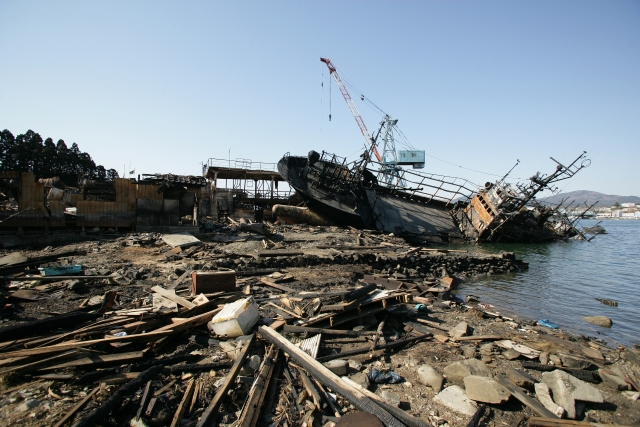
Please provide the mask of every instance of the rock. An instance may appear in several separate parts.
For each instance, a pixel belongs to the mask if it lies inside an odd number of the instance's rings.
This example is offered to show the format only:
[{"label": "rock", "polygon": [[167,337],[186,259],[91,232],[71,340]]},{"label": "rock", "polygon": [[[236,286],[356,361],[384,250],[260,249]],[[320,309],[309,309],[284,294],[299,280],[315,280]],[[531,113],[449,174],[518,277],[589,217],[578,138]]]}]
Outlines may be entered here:
[{"label": "rock", "polygon": [[19,405],[16,409],[19,412],[26,412],[30,410],[39,406],[41,402],[35,399],[26,399],[23,403]]},{"label": "rock", "polygon": [[462,351],[465,358],[470,359],[475,358],[476,356],[476,350],[474,347],[468,346],[462,346]]},{"label": "rock", "polygon": [[355,427],[359,426],[378,427],[384,427],[381,421],[374,415],[364,412],[359,412],[357,411],[346,414],[341,417],[339,422],[341,427]]},{"label": "rock", "polygon": [[604,361],[604,357],[601,352],[600,350],[585,346],[583,346],[582,349],[583,354],[589,358],[595,360],[600,361],[600,362]]},{"label": "rock", "polygon": [[590,360],[565,353],[557,353],[560,358],[563,366],[574,369],[585,369],[589,368],[592,364]]},{"label": "rock", "polygon": [[639,366],[640,366],[640,351],[638,350],[628,348],[624,351],[623,355],[626,360]]},{"label": "rock", "polygon": [[453,338],[459,338],[467,335],[468,331],[468,326],[467,322],[463,321],[456,325],[455,327],[448,331],[449,336]]},{"label": "rock", "polygon": [[583,320],[596,325],[603,327],[609,328],[613,325],[611,324],[613,323],[611,319],[605,316],[588,316],[582,318]]},{"label": "rock", "polygon": [[567,411],[567,417],[573,420],[576,416],[576,405],[575,401],[583,401],[599,403],[603,402],[602,394],[595,388],[585,382],[580,380],[561,370],[555,370],[551,372],[546,372],[542,374],[542,381],[549,386],[553,393],[554,401],[561,406]]},{"label": "rock", "polygon": [[542,403],[544,407],[553,413],[560,418],[564,416],[566,412],[564,408],[556,404],[553,400],[551,396],[549,387],[543,383],[535,383],[535,390],[537,399]]},{"label": "rock", "polygon": [[475,401],[496,404],[504,403],[509,399],[510,393],[494,380],[483,376],[470,375],[464,378],[465,389],[467,397]]},{"label": "rock", "polygon": [[335,374],[339,376],[342,376],[347,374],[348,367],[349,365],[348,361],[340,359],[334,359],[323,364],[330,370]]},{"label": "rock", "polygon": [[495,346],[491,343],[489,343],[482,345],[480,348],[480,354],[484,356],[492,356],[494,351]]},{"label": "rock", "polygon": [[492,362],[493,360],[494,359],[490,356],[484,355],[481,357],[481,361],[486,364],[488,364]]},{"label": "rock", "polygon": [[466,359],[466,360],[455,362],[445,367],[443,372],[445,377],[451,382],[459,385],[463,384],[464,377],[471,375],[475,375],[487,377],[491,377],[492,375],[490,369],[482,362],[476,359]]},{"label": "rock", "polygon": [[240,375],[252,375],[260,366],[261,362],[261,358],[257,355],[252,355],[242,368],[240,372]]},{"label": "rock", "polygon": [[67,286],[67,289],[75,291],[81,290],[85,288],[85,284],[83,281],[77,280],[70,280]]},{"label": "rock", "polygon": [[420,382],[431,387],[437,392],[441,391],[444,379],[443,379],[442,375],[437,372],[434,368],[426,364],[424,364],[419,367],[417,371]]},{"label": "rock", "polygon": [[350,360],[352,359],[348,360],[348,367],[353,370],[355,371],[359,371],[362,370],[363,364],[355,360]]},{"label": "rock", "polygon": [[520,387],[528,389],[532,389],[536,381],[532,376],[525,372],[520,371],[512,368],[507,368],[505,371],[506,377],[513,383]]},{"label": "rock", "polygon": [[520,357],[521,355],[522,354],[513,349],[506,349],[506,350],[502,352],[502,355],[509,360],[514,360]]},{"label": "rock", "polygon": [[560,359],[557,355],[553,354],[551,354],[550,356],[549,354],[549,359],[553,365],[560,366],[562,366],[562,363]]},{"label": "rock", "polygon": [[620,377],[610,370],[600,369],[599,368],[598,372],[603,382],[608,386],[616,390],[620,391],[627,390],[631,390],[630,384],[626,383],[623,378]]},{"label": "rock", "polygon": [[383,390],[381,393],[381,397],[390,403],[394,406],[399,406],[401,401],[401,399],[399,395],[388,390]]},{"label": "rock", "polygon": [[370,385],[370,382],[366,373],[362,372],[360,372],[349,376],[350,379],[361,386],[366,389],[368,389]]},{"label": "rock", "polygon": [[631,400],[632,401],[636,401],[640,399],[640,393],[633,391],[622,391],[621,394],[624,397]]},{"label": "rock", "polygon": [[539,360],[541,364],[546,365],[548,364],[549,360],[549,353],[545,352],[541,352],[539,356]]},{"label": "rock", "polygon": [[457,412],[471,416],[475,415],[477,408],[476,403],[468,398],[462,388],[456,385],[454,385],[446,388],[433,398],[433,401],[440,403]]}]

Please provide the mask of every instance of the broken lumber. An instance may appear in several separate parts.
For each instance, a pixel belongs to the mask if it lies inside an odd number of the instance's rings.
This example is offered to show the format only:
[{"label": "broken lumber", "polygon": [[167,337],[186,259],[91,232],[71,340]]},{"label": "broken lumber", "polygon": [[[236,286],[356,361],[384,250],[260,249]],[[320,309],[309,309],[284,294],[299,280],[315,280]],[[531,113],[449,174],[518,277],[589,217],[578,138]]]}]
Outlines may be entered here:
[{"label": "broken lumber", "polygon": [[177,303],[178,304],[185,307],[189,310],[197,306],[190,301],[186,300],[186,299],[176,295],[175,292],[170,291],[163,288],[159,286],[155,286],[150,289],[154,292],[157,293],[166,298]]},{"label": "broken lumber", "polygon": [[[356,349],[329,355],[317,358],[317,362],[326,362],[331,360],[338,359],[345,357],[369,352],[372,349],[369,347],[363,347]],[[424,334],[422,335],[416,336],[378,346],[377,345],[377,350],[381,350],[400,346],[422,339],[431,337],[431,335]]]},{"label": "broken lumber", "polygon": [[99,386],[93,390],[83,399],[77,404],[69,411],[68,411],[66,415],[53,426],[56,427],[61,427],[73,416],[99,391],[101,387]]},{"label": "broken lumber", "polygon": [[101,355],[94,355],[64,363],[51,366],[46,366],[37,370],[42,371],[48,371],[70,367],[92,366],[118,362],[116,363],[125,362],[127,363],[133,360],[141,359],[144,355],[144,351],[137,351],[133,352]]},{"label": "broken lumber", "polygon": [[85,341],[67,342],[50,346],[22,350],[18,350],[10,352],[0,353],[0,358],[7,358],[55,353],[78,348],[91,346],[97,344],[119,342],[140,342],[151,341],[175,333],[171,330],[165,330],[163,331],[155,331],[143,334],[130,335],[121,337],[114,337],[92,340]]},{"label": "broken lumber", "polygon": [[271,381],[275,364],[274,360],[277,359],[280,350],[272,345],[265,357],[261,370],[251,389],[239,420],[236,425],[240,427],[252,427],[258,425],[259,416],[262,409],[268,387]]},{"label": "broken lumber", "polygon": [[349,385],[327,368],[287,340],[274,330],[261,326],[258,331],[262,336],[287,353],[301,366],[321,383],[342,395],[356,407],[362,411],[375,415],[386,427],[402,427],[404,424],[363,394]]},{"label": "broken lumber", "polygon": [[306,327],[291,325],[283,325],[283,332],[296,333],[320,334],[335,335],[358,336],[370,336],[376,334],[376,331],[364,331],[342,330],[337,330],[321,328]]},{"label": "broken lumber", "polygon": [[297,292],[293,289],[283,285],[278,284],[266,278],[262,277],[263,278],[260,278],[261,283],[265,285],[279,290],[288,293],[293,293]]},{"label": "broken lumber", "polygon": [[193,395],[195,384],[195,380],[192,378],[189,382],[186,390],[175,414],[170,427],[175,427],[179,426],[181,421]]},{"label": "broken lumber", "polygon": [[40,334],[59,328],[71,327],[81,323],[97,319],[102,314],[73,311],[68,313],[44,319],[26,322],[11,326],[0,328],[0,341],[9,341],[22,338],[33,335]]},{"label": "broken lumber", "polygon": [[255,334],[252,334],[250,339],[247,342],[236,359],[233,365],[226,376],[224,382],[218,390],[197,423],[196,427],[205,427],[210,425],[219,406],[222,400],[226,395],[229,389],[234,382],[240,370],[243,366],[249,351],[256,338]]},{"label": "broken lumber", "polygon": [[109,415],[112,410],[119,406],[124,398],[132,395],[144,384],[156,376],[163,369],[163,365],[156,365],[141,373],[137,377],[121,387],[108,399],[99,407],[91,411],[74,424],[73,427],[93,427],[97,425],[101,425],[102,420]]},{"label": "broken lumber", "polygon": [[519,387],[510,382],[505,376],[500,374],[494,377],[494,379],[522,403],[539,415],[546,418],[559,419],[555,414],[548,410],[537,400],[530,397]]}]

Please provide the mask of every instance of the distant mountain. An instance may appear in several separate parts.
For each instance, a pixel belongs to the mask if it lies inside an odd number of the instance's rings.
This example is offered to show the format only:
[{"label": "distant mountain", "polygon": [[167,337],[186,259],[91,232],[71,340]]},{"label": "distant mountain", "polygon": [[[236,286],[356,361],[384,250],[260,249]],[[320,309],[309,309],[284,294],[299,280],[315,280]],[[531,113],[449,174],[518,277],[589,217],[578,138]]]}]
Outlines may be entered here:
[{"label": "distant mountain", "polygon": [[576,191],[562,193],[545,198],[540,198],[539,200],[548,204],[557,204],[566,198],[568,203],[575,200],[574,206],[586,203],[590,205],[598,201],[597,207],[610,207],[616,203],[633,203],[640,204],[640,197],[636,196],[629,196],[609,195],[597,192],[584,190],[578,190]]}]

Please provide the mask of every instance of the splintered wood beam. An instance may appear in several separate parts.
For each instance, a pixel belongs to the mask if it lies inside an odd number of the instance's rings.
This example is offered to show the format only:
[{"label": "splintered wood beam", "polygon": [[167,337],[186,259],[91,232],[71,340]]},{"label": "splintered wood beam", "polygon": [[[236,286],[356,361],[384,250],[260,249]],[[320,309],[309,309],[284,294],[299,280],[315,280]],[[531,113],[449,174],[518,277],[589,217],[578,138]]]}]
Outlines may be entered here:
[{"label": "splintered wood beam", "polygon": [[211,424],[217,412],[217,410],[223,398],[226,396],[229,389],[234,382],[245,361],[250,349],[255,341],[256,337],[253,333],[248,342],[247,342],[238,356],[234,364],[230,369],[228,374],[226,375],[224,383],[220,387],[205,411],[204,411],[195,427],[206,427]]},{"label": "splintered wood beam", "polygon": [[375,415],[386,427],[402,427],[405,425],[394,417],[387,411],[383,409],[363,394],[346,383],[327,368],[283,337],[277,332],[269,328],[262,326],[258,329],[260,334],[285,352],[310,374],[320,382],[343,396],[348,400],[356,407],[362,411]]},{"label": "splintered wood beam", "polygon": [[193,395],[194,390],[195,386],[195,380],[192,378],[189,382],[186,390],[175,414],[170,427],[175,427],[179,426],[181,421]]},{"label": "splintered wood beam", "polygon": [[321,328],[305,327],[298,326],[292,325],[283,325],[283,332],[296,333],[302,333],[317,334],[319,333],[329,335],[361,336],[370,336],[376,334],[377,331],[364,331],[342,330],[337,330]]},{"label": "splintered wood beam", "polygon": [[70,367],[86,366],[91,365],[97,365],[115,362],[124,362],[129,363],[134,360],[141,359],[144,355],[144,351],[137,351],[133,352],[101,355],[94,355],[68,362],[59,364],[52,366],[48,366],[37,369],[40,371],[48,371]]},{"label": "splintered wood beam", "polygon": [[522,403],[531,409],[536,413],[542,417],[554,419],[560,419],[555,414],[548,410],[537,400],[530,397],[519,387],[510,382],[505,376],[500,374],[495,376],[494,379]]},{"label": "splintered wood beam", "polygon": [[[354,355],[370,352],[371,348],[369,347],[362,347],[352,350],[350,350],[317,358],[317,362],[326,362],[332,360]],[[430,338],[432,335],[424,335],[414,336],[406,339],[387,343],[383,345],[377,346],[377,350],[379,350],[401,346],[418,340]]]},{"label": "splintered wood beam", "polygon": [[99,391],[101,387],[99,386],[93,390],[83,399],[77,404],[59,421],[53,427],[61,427],[72,417]]},{"label": "splintered wood beam", "polygon": [[189,310],[197,306],[190,301],[186,300],[186,299],[176,295],[175,292],[170,291],[163,288],[159,286],[155,286],[150,289],[154,292],[157,293],[166,298],[177,303],[178,304],[185,307]]},{"label": "splintered wood beam", "polygon": [[265,285],[284,292],[289,293],[294,293],[297,292],[293,289],[283,285],[275,283],[275,282],[266,278],[262,277],[261,279],[260,277],[260,282]]},{"label": "splintered wood beam", "polygon": [[243,427],[252,427],[258,425],[258,421],[263,405],[266,394],[273,375],[275,363],[280,350],[276,347],[272,345],[265,357],[261,370],[251,389],[239,420],[236,426]]},{"label": "splintered wood beam", "polygon": [[30,349],[20,350],[10,352],[0,353],[0,358],[6,358],[26,356],[38,355],[55,353],[104,343],[123,342],[142,342],[155,340],[163,337],[172,334],[173,330],[166,330],[164,331],[155,331],[143,334],[130,335],[121,337],[113,337],[93,340],[64,343],[49,346]]},{"label": "splintered wood beam", "polygon": [[312,398],[317,409],[321,410],[323,409],[322,404],[321,397],[317,390],[310,379],[304,372],[303,370],[299,369],[298,371],[300,375],[303,385],[307,391],[307,392]]}]

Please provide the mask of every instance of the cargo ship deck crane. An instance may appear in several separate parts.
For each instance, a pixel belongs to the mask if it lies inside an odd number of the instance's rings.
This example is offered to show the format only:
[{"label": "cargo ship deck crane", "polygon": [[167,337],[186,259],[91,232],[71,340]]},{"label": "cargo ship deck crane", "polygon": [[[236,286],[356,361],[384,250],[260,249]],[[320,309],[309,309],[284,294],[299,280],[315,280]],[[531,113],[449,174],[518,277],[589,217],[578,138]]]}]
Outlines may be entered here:
[{"label": "cargo ship deck crane", "polygon": [[375,156],[378,162],[382,162],[382,157],[377,148],[375,141],[371,136],[360,114],[347,89],[335,66],[331,63],[330,59],[321,57],[320,60],[326,64],[331,74],[334,78],[338,87],[349,107],[362,133]]}]

